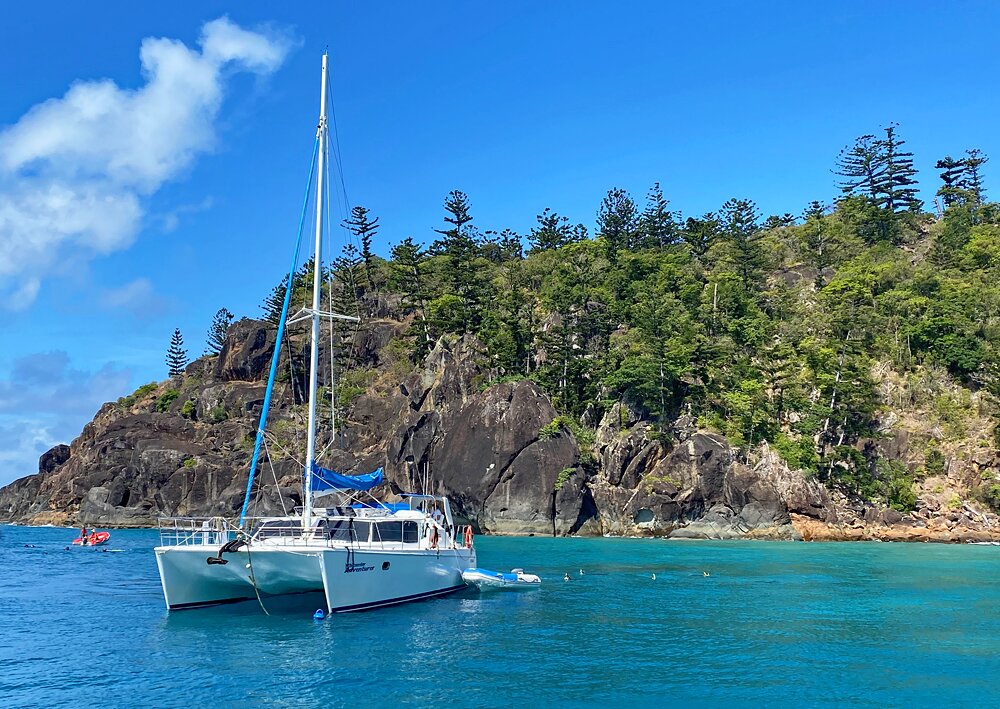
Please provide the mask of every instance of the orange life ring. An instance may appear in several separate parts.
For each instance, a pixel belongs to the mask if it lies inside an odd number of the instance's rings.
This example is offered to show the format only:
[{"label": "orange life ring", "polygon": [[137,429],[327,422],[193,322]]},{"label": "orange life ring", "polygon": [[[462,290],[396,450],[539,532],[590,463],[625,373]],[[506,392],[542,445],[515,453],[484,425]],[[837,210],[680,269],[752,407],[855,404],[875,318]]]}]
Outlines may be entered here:
[{"label": "orange life ring", "polygon": [[471,525],[467,525],[465,529],[464,536],[464,541],[466,548],[471,548],[473,543],[473,531]]}]

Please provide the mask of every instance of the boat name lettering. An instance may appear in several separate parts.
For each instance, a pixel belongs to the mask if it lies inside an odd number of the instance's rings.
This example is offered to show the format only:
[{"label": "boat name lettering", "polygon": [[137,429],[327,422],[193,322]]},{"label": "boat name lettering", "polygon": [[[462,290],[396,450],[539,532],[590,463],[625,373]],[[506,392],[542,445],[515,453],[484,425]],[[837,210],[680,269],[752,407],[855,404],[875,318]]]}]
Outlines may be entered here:
[{"label": "boat name lettering", "polygon": [[361,562],[353,562],[345,565],[345,573],[365,572],[374,570],[374,566]]}]

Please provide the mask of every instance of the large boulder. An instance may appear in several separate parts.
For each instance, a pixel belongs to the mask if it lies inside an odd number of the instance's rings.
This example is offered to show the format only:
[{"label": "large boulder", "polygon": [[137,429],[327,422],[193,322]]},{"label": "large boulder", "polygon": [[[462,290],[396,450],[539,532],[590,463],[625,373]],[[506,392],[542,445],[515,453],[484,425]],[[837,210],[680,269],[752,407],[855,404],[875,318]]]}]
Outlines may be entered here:
[{"label": "large boulder", "polygon": [[562,436],[545,441],[539,440],[540,429],[555,418],[556,412],[546,396],[531,382],[499,384],[471,397],[468,403],[448,418],[446,429],[440,441],[433,469],[433,478],[443,491],[454,497],[458,508],[469,517],[481,517],[488,525],[511,516],[503,513],[511,508],[504,503],[512,485],[524,497],[516,501],[522,522],[543,531],[540,520],[546,518],[551,533],[551,502],[555,482],[562,469],[573,464],[577,455],[576,443],[569,436]]},{"label": "large boulder", "polygon": [[38,468],[39,473],[50,473],[66,462],[70,456],[70,446],[64,444],[60,444],[51,448],[40,456]]},{"label": "large boulder", "polygon": [[266,379],[274,349],[276,330],[271,324],[258,320],[242,319],[230,327],[222,349],[215,362],[215,376],[223,380],[258,381]]}]

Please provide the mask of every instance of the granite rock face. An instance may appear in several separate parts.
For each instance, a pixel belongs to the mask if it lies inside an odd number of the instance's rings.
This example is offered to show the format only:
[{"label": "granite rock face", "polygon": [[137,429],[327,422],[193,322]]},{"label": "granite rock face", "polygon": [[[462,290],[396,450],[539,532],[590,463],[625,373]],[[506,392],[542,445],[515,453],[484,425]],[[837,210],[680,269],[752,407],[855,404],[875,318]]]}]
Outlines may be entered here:
[{"label": "granite rock face", "polygon": [[[547,395],[531,381],[491,383],[480,344],[472,337],[439,341],[421,363],[413,365],[390,346],[409,324],[381,319],[357,334],[354,344],[367,378],[342,405],[333,437],[328,404],[318,434],[321,443],[320,464],[350,474],[385,468],[384,496],[426,489],[449,496],[457,516],[490,533],[562,535],[641,535],[720,539],[738,537],[791,539],[829,536],[861,519],[866,528],[910,523],[897,513],[882,508],[855,512],[818,482],[791,470],[769,449],[754,451],[751,461],[738,454],[721,435],[699,430],[692,419],[680,417],[671,436],[659,436],[638,413],[619,403],[602,416],[589,411],[576,435],[564,425],[552,425],[558,415]],[[235,515],[242,505],[252,447],[274,344],[274,329],[262,321],[242,320],[232,325],[221,354],[192,362],[184,374],[104,406],[70,446],[58,446],[41,456],[38,472],[0,489],[0,520],[104,526],[151,526],[159,516]],[[301,467],[305,422],[302,334],[295,332],[281,358],[268,429],[270,457],[259,466],[251,514],[275,514],[302,504]],[[928,522],[936,533],[958,522]]]}]

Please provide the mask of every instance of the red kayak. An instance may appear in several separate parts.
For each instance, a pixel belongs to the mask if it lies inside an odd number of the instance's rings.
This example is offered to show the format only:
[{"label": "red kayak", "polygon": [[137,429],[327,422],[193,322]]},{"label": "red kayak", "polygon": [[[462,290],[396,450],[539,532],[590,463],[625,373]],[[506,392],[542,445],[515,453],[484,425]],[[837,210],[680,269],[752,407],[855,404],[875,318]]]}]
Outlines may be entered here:
[{"label": "red kayak", "polygon": [[87,535],[85,544],[84,539],[79,537],[73,540],[72,544],[76,545],[95,546],[105,544],[110,538],[110,533],[105,531],[93,532]]}]

